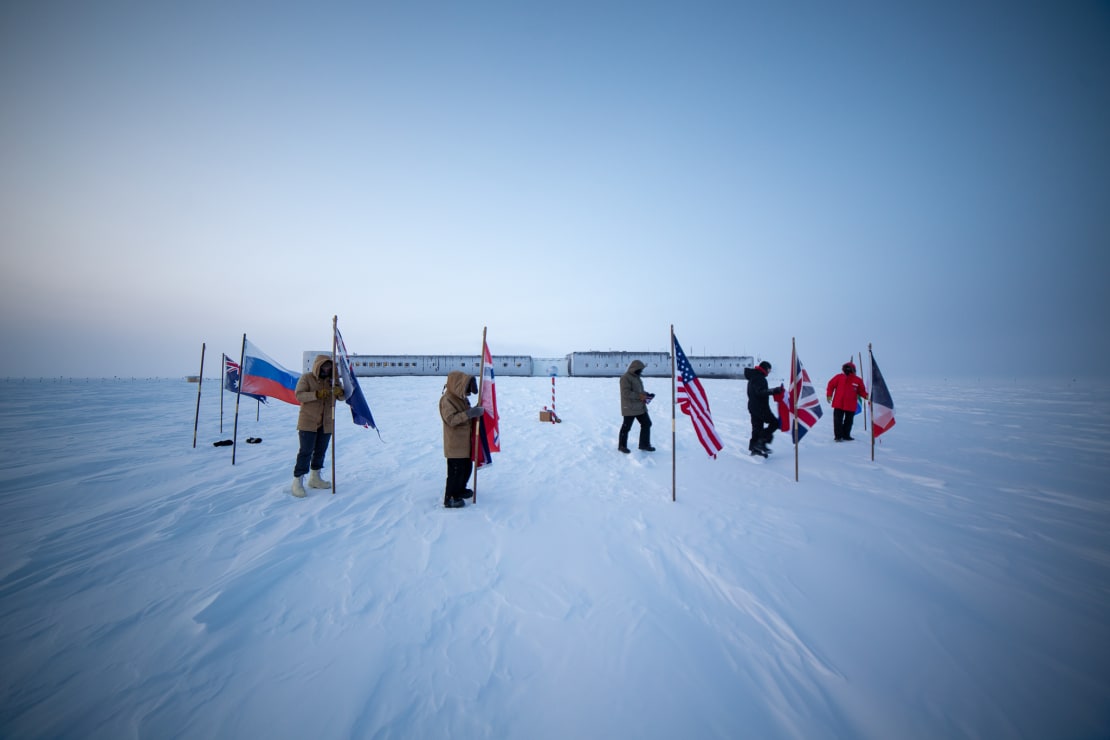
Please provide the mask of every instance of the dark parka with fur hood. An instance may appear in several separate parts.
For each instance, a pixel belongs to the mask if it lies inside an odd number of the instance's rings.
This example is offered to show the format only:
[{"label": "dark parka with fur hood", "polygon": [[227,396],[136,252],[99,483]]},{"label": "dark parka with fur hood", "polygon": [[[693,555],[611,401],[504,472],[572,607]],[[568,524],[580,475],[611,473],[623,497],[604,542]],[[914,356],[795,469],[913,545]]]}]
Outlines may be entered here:
[{"label": "dark parka with fur hood", "polygon": [[443,446],[445,458],[469,458],[471,454],[471,443],[474,435],[472,421],[466,411],[472,407],[466,396],[471,383],[475,381],[475,377],[458,369],[449,373],[445,387],[439,402],[440,415],[443,422]]},{"label": "dark parka with fur hood", "polygon": [[633,360],[626,371],[620,379],[621,412],[624,417],[635,417],[647,412],[647,405],[643,399],[644,391],[643,381],[637,371],[642,371],[646,366],[641,360]]},{"label": "dark parka with fur hood", "polygon": [[[319,430],[322,426],[325,433],[334,433],[334,412],[335,402],[330,396],[322,399],[317,397],[317,390],[331,390],[334,367],[333,363],[332,375],[320,378],[320,369],[325,362],[332,363],[331,355],[319,354],[313,362],[311,371],[301,375],[295,388],[295,394],[300,404],[297,426],[298,431],[306,431],[313,432]],[[344,395],[341,387],[337,383],[338,399],[342,400]]]}]

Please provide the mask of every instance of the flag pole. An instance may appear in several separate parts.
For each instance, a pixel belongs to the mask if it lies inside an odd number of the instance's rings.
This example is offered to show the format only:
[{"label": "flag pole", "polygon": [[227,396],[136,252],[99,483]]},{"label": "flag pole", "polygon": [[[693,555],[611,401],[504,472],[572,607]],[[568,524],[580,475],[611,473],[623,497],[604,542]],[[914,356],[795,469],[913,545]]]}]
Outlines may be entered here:
[{"label": "flag pole", "polygon": [[331,454],[332,495],[336,494],[336,433],[338,428],[335,410],[336,404],[335,385],[337,373],[336,355],[337,349],[337,315],[333,315],[333,339],[332,360],[331,391],[330,404],[333,420],[333,430],[331,442],[332,449]]},{"label": "flag pole", "polygon": [[[868,405],[863,406],[863,417],[864,429],[867,430],[868,428],[867,417],[868,419]],[[860,368],[859,370],[861,378],[863,377],[862,352],[859,352],[859,358]],[[869,378],[866,385],[870,386],[870,380]]]},{"label": "flag pole", "polygon": [[224,412],[223,391],[226,386],[227,376],[227,358],[226,353],[221,353],[222,357],[221,362],[222,373],[221,371],[220,408],[220,433],[222,436],[222,428]]},{"label": "flag pole", "polygon": [[242,391],[242,387],[245,376],[245,369],[244,365],[245,359],[245,353],[246,335],[244,332],[242,344],[240,363],[240,381],[237,388],[235,410],[233,433],[233,444],[232,465],[235,464],[237,445],[237,429],[240,399]]},{"label": "flag pole", "polygon": [[[472,456],[474,465],[473,476],[473,494],[472,503],[476,503],[477,492],[478,488],[478,471],[479,467],[478,462],[481,441],[480,440],[481,425],[480,420],[474,422],[474,436],[472,442]],[[483,326],[482,345],[479,355],[478,392],[478,404],[481,406],[484,375],[484,356],[486,347],[487,327]]]},{"label": "flag pole", "polygon": [[797,368],[796,345],[796,338],[792,337],[792,350],[790,376],[791,422],[794,449],[795,465],[795,481],[799,482],[799,442],[797,422],[797,407],[800,394],[800,389],[798,385],[796,373]]},{"label": "flag pole", "polygon": [[670,324],[670,331],[671,378],[672,384],[672,502],[676,501],[676,391],[674,337],[673,324]]},{"label": "flag pole", "polygon": [[205,349],[205,343],[202,342],[202,348],[200,366],[200,373],[198,376],[198,389],[194,427],[193,448],[195,449],[196,445],[198,424],[199,424],[199,412],[201,397],[201,390],[203,379],[203,373]]},{"label": "flag pole", "polygon": [[[872,418],[872,423],[870,432],[871,450],[871,460],[874,461],[875,457],[875,441],[873,417],[873,393],[869,393],[868,400],[868,408]],[[874,365],[871,342],[870,341],[868,345],[869,351],[869,358],[872,369]]]}]

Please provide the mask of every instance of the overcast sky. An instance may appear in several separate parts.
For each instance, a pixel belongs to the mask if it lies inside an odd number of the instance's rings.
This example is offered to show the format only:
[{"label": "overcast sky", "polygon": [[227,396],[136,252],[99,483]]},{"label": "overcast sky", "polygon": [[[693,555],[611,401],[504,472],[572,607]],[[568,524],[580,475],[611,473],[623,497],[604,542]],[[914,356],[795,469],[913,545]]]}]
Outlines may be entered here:
[{"label": "overcast sky", "polygon": [[1110,6],[1105,2],[1016,3],[522,2],[379,3],[45,2],[0,3],[0,199],[2,376],[181,376],[197,372],[202,341],[215,374],[220,352],[238,355],[243,333],[276,360],[297,369],[303,350],[329,348],[332,315],[356,353],[478,353],[484,324],[494,353],[550,356],[588,349],[666,350],[671,322],[688,354],[747,354],[787,364],[792,336],[806,365],[822,380],[871,341],[886,376],[1108,376],[1110,209]]}]

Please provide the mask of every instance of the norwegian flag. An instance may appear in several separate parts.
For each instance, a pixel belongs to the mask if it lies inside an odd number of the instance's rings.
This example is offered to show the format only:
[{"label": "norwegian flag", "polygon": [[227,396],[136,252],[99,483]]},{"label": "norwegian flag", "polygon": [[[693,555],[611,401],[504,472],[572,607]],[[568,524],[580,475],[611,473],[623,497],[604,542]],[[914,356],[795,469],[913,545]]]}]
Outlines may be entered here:
[{"label": "norwegian flag", "polygon": [[[786,405],[791,415],[796,418],[797,428],[797,439],[799,442],[822,415],[823,411],[816,391],[807,372],[802,365],[796,351],[792,351],[792,361],[790,386]],[[789,423],[785,419],[783,431],[790,431]]]},{"label": "norwegian flag", "polygon": [[472,458],[479,468],[493,463],[492,452],[500,452],[499,416],[496,397],[495,377],[492,356],[487,344],[483,342],[482,381],[479,398],[477,405],[483,407],[484,413],[479,419],[479,447],[476,451],[472,441]]},{"label": "norwegian flag", "polygon": [[676,337],[672,334],[678,376],[677,383],[677,405],[682,412],[690,416],[699,441],[709,456],[713,458],[721,451],[723,445],[713,423],[709,402],[701,383],[683,351]]}]

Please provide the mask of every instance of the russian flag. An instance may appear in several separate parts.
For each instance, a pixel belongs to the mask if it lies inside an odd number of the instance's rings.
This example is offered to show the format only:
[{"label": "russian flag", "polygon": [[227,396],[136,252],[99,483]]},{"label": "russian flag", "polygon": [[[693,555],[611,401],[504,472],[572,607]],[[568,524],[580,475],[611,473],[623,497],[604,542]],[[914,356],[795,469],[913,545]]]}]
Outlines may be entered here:
[{"label": "russian flag", "polygon": [[300,405],[295,395],[295,390],[300,374],[295,374],[280,365],[248,341],[244,339],[244,356],[242,366],[241,392],[271,397],[293,405]]}]

